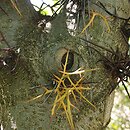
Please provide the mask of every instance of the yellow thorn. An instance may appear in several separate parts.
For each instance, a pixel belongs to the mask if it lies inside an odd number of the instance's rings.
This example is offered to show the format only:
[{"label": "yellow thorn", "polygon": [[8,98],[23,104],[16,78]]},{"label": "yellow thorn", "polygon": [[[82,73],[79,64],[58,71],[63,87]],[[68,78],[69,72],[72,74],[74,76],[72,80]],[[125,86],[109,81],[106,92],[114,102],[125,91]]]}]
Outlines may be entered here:
[{"label": "yellow thorn", "polygon": [[15,9],[16,9],[20,16],[22,16],[22,15],[16,4],[13,0],[10,0],[10,1]]},{"label": "yellow thorn", "polygon": [[40,98],[45,95],[43,94],[41,94],[27,101],[28,102],[30,102]]},{"label": "yellow thorn", "polygon": [[94,20],[95,16],[100,16],[104,21],[107,27],[108,31],[109,32],[110,32],[110,28],[108,23],[105,17],[106,16],[104,16],[99,13],[93,12],[92,10],[92,16],[89,22],[88,23],[83,29],[80,34],[83,34],[86,29],[91,25]]}]

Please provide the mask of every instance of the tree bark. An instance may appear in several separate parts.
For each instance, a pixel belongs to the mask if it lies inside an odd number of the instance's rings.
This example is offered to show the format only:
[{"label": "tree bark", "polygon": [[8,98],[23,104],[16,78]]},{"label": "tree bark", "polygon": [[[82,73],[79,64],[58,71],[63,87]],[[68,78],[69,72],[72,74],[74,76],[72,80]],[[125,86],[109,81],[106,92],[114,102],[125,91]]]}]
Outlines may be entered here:
[{"label": "tree bark", "polygon": [[[11,47],[20,48],[20,52],[17,63],[16,68],[12,71],[13,66],[5,66],[1,68],[0,73],[0,111],[0,122],[3,126],[5,130],[9,130],[13,128],[12,124],[16,124],[18,130],[69,130],[70,128],[66,119],[59,111],[52,119],[51,114],[51,110],[55,96],[53,93],[45,103],[46,96],[44,96],[33,101],[27,102],[32,98],[44,93],[43,88],[37,86],[45,86],[50,89],[53,83],[53,74],[58,74],[58,71],[61,66],[61,59],[64,53],[64,48],[74,51],[75,58],[73,67],[71,71],[75,70],[79,67],[84,67],[85,71],[91,68],[100,68],[94,72],[85,72],[85,78],[92,82],[99,82],[96,84],[90,84],[91,90],[85,93],[86,97],[96,106],[95,110],[89,105],[85,102],[78,103],[77,106],[79,108],[80,112],[73,110],[73,117],[75,125],[75,130],[100,130],[105,129],[110,120],[110,116],[114,98],[114,92],[110,93],[111,87],[116,85],[118,81],[113,81],[110,74],[104,69],[101,61],[101,55],[93,49],[89,47],[87,47],[86,43],[79,39],[78,35],[74,36],[71,36],[68,31],[66,23],[66,16],[63,10],[58,15],[52,22],[52,27],[50,33],[45,33],[37,27],[37,23],[40,18],[31,5],[29,0],[19,0],[17,3],[20,13],[21,11],[22,16],[20,16],[16,9],[12,6],[10,1],[2,0],[0,5],[1,9],[0,16],[0,30],[6,41],[1,41],[0,47],[5,49],[7,41]],[[118,19],[112,20],[108,20],[111,30],[108,34],[107,28],[104,22],[101,18],[97,16],[94,21],[93,26],[89,28],[87,38],[92,40],[96,44],[110,49],[111,46],[115,51],[118,46],[121,52],[125,54],[128,49],[128,46],[121,34],[120,29],[124,21]],[[114,1],[106,0],[100,0],[110,12],[114,13],[115,8],[116,10],[116,14],[121,17],[127,18],[130,13],[129,6],[129,1],[125,0],[118,0]],[[107,17],[111,17],[107,13],[97,6],[92,4],[90,5],[91,9]],[[107,51],[100,48],[97,49],[103,54],[107,53]],[[81,32],[84,26],[80,26],[80,29],[76,32]],[[85,38],[84,33],[80,37]],[[86,23],[88,22],[86,19]]]}]

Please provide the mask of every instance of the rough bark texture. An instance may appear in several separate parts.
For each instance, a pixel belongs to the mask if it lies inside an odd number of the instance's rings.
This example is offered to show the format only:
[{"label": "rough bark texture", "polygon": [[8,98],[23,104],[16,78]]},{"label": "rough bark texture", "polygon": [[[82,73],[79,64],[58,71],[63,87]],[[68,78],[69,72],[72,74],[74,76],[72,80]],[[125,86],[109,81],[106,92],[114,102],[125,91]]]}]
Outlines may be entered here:
[{"label": "rough bark texture", "polygon": [[[8,16],[3,12],[0,12],[0,30],[3,34],[8,43],[13,47],[13,46],[17,47],[21,49],[20,56],[16,69],[12,73],[10,69],[5,67],[0,70],[0,124],[1,122],[6,130],[11,130],[11,121],[16,121],[17,129],[20,130],[69,130],[70,128],[64,116],[59,112],[50,122],[50,117],[52,104],[54,99],[53,95],[44,103],[45,97],[40,98],[37,100],[30,102],[26,102],[30,99],[42,93],[44,89],[40,88],[36,89],[30,89],[38,85],[51,84],[52,80],[52,74],[57,72],[58,68],[62,65],[59,63],[60,59],[60,55],[58,51],[62,48],[67,48],[75,51],[80,55],[75,55],[74,67],[72,68],[72,72],[77,66],[77,62],[80,67],[85,67],[85,69],[94,68],[101,68],[94,73],[85,73],[86,78],[94,82],[99,82],[99,84],[91,85],[92,91],[85,94],[90,101],[96,106],[96,110],[94,110],[85,102],[79,103],[78,106],[80,113],[74,110],[73,115],[76,130],[101,130],[105,128],[110,119],[110,115],[113,104],[114,92],[109,95],[111,88],[110,84],[116,84],[115,81],[110,80],[110,75],[103,68],[102,64],[98,61],[101,57],[97,52],[92,49],[86,47],[85,44],[80,41],[79,38],[70,36],[66,29],[65,18],[63,13],[59,14],[59,15],[52,23],[52,28],[51,33],[47,35],[37,28],[36,24],[38,19],[39,19],[37,15],[30,4],[27,0],[18,0],[18,6],[22,14],[22,18],[18,13],[12,6],[10,2],[6,0],[1,0],[0,6],[7,12]],[[120,27],[123,22],[119,19],[108,21],[111,28],[111,30],[108,34],[105,24],[101,18],[97,17],[94,21],[94,26],[88,31],[89,39],[91,36],[91,40],[96,42],[96,44],[103,46],[107,48],[111,47],[115,50],[118,45],[120,49],[124,54],[127,49],[127,45],[122,36],[120,32]],[[116,7],[117,12],[116,12],[119,16],[127,18],[130,12],[128,0],[101,0],[113,14]],[[96,6],[92,5],[92,9],[103,14],[103,15],[108,16],[105,12]],[[4,43],[0,45],[1,48],[5,47]],[[103,54],[106,50],[99,49]]]}]

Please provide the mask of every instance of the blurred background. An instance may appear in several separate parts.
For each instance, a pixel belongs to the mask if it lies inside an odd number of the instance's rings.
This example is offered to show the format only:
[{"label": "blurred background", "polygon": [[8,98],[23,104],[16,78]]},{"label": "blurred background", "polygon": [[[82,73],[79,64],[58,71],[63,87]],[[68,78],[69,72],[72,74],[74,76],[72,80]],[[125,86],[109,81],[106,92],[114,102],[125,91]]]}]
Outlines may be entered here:
[{"label": "blurred background", "polygon": [[[115,91],[116,91],[115,94],[114,104],[111,115],[111,121],[108,126],[106,130],[130,130],[130,101],[129,97],[128,97],[126,92],[123,86],[120,84]],[[130,85],[128,84],[126,84],[127,88],[129,91],[130,93]]]}]

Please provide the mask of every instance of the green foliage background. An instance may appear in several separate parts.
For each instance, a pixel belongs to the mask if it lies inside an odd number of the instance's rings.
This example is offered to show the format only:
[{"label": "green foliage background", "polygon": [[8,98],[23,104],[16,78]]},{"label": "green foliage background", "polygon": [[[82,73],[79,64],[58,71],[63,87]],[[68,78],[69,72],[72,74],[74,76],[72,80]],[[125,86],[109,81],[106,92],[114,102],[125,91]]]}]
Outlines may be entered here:
[{"label": "green foliage background", "polygon": [[[117,89],[115,95],[114,104],[111,115],[111,121],[108,126],[106,130],[130,130],[130,100],[127,95],[125,90],[124,89],[124,88],[121,84],[118,89],[117,87]],[[130,93],[130,85],[128,84],[127,83],[127,87]]]}]

